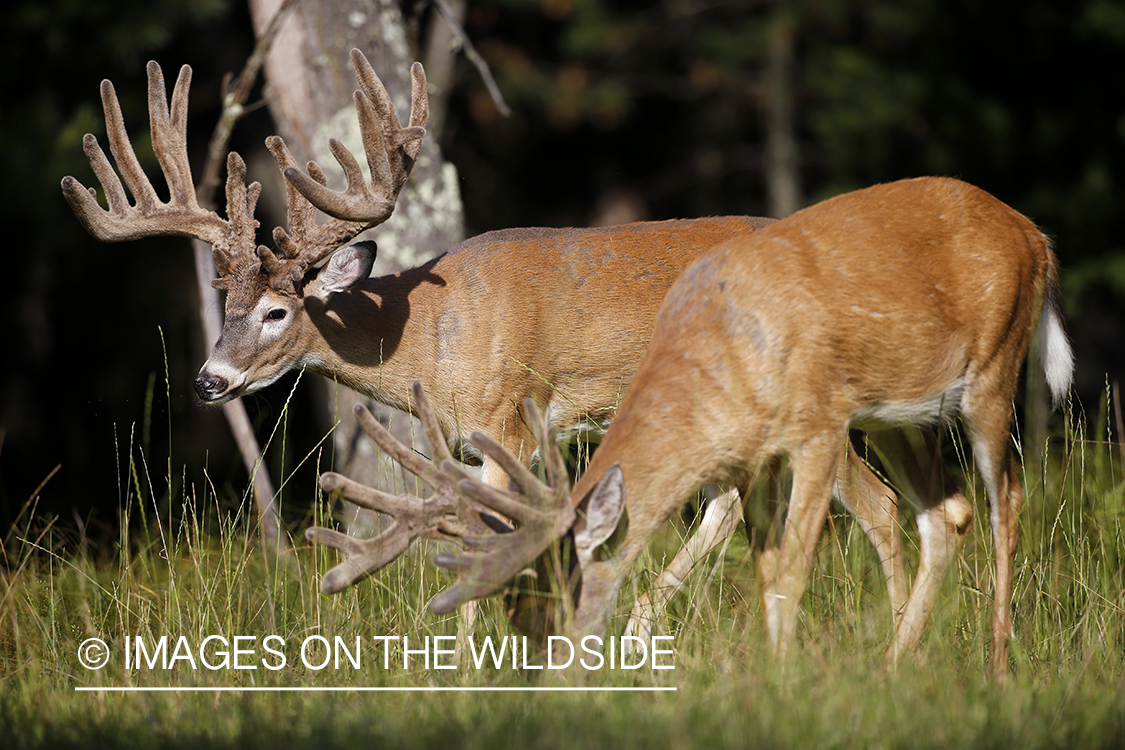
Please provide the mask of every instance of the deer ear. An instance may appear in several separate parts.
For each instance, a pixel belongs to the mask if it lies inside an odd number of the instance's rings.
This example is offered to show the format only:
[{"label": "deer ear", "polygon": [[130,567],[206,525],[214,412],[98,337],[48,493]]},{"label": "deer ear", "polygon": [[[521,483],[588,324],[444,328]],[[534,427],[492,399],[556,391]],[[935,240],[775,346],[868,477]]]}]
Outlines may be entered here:
[{"label": "deer ear", "polygon": [[319,296],[326,302],[334,294],[347,291],[366,280],[370,276],[376,255],[377,244],[372,241],[361,241],[335,251],[317,275],[320,286]]},{"label": "deer ear", "polygon": [[575,546],[580,561],[585,562],[593,559],[596,549],[610,539],[619,525],[624,510],[625,494],[623,475],[618,464],[614,464],[606,473],[585,502],[585,526],[575,533]]}]

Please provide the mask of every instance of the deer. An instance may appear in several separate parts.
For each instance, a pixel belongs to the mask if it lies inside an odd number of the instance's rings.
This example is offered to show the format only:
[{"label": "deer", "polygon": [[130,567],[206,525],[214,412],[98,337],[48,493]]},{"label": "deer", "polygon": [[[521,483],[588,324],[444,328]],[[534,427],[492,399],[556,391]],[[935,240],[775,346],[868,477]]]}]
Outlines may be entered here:
[{"label": "deer", "polygon": [[[795,644],[798,613],[840,468],[848,460],[848,429],[880,430],[961,420],[988,499],[995,556],[994,602],[988,671],[999,680],[1008,674],[1013,568],[1023,494],[1010,436],[1019,372],[1035,335],[1046,380],[1056,407],[1071,386],[1074,361],[1061,310],[1057,262],[1048,240],[1032,221],[979,188],[952,178],[926,177],[881,184],[828,199],[754,232],[725,241],[689,265],[661,303],[650,346],[587,470],[572,489],[555,450],[544,449],[545,481],[526,469],[483,432],[469,435],[473,443],[504,466],[513,480],[511,490],[484,485],[461,473],[456,490],[515,521],[514,531],[469,540],[466,553],[441,552],[435,563],[456,573],[458,579],[429,604],[435,613],[494,593],[521,570],[539,560],[539,605],[557,609],[538,621],[565,629],[576,638],[604,634],[623,581],[652,535],[690,493],[708,482],[727,482],[745,491],[779,455],[788,457],[794,477],[780,542],[760,567],[763,618],[770,648],[782,660]],[[916,648],[950,558],[948,549],[934,549],[922,568],[885,658],[891,668]],[[956,487],[930,489],[918,523],[922,538],[955,547],[966,532],[972,508]],[[932,453],[899,450],[905,475],[921,476]],[[550,446],[550,430],[533,401],[523,405],[542,446]],[[570,567],[558,564],[559,544],[567,548]],[[460,469],[446,460],[441,466],[452,478]]]},{"label": "deer", "polygon": [[[335,140],[329,145],[347,180],[344,191],[328,190],[325,172],[313,161],[302,172],[279,136],[266,140],[286,182],[288,226],[272,232],[277,250],[257,244],[259,182],[245,183],[245,162],[233,151],[227,158],[226,219],[197,204],[187,152],[187,116],[191,66],[182,66],[169,102],[160,64],[147,65],[153,148],[169,187],[169,201],[161,201],[136,158],[112,82],[100,84],[109,146],[122,177],[118,177],[94,135],[83,137],[83,146],[107,199],[103,209],[94,191],[72,177],[63,178],[62,191],[84,227],[101,242],[124,242],[157,235],[193,236],[212,245],[217,275],[212,285],[226,292],[224,329],[194,384],[201,402],[217,405],[266,387],[294,367],[319,373],[387,404],[416,413],[410,383],[423,373],[440,423],[459,459],[480,464],[485,483],[506,487],[506,471],[462,438],[471,430],[491,434],[530,465],[533,439],[516,406],[529,397],[546,409],[551,423],[565,431],[604,430],[646,347],[661,297],[687,264],[715,244],[774,222],[768,218],[720,217],[649,222],[607,228],[509,229],[472,238],[413,270],[376,279],[368,279],[377,246],[369,242],[346,243],[389,218],[410,174],[427,122],[426,82],[421,63],[412,67],[412,104],[405,127],[363,53],[353,48],[351,59],[359,85],[353,97],[371,176],[369,185],[350,150]],[[331,545],[351,556],[322,578],[324,593],[337,593],[395,558],[411,540],[392,533],[360,542],[323,527],[307,531],[310,540]],[[881,555],[895,613],[906,599],[895,531],[893,493],[870,476],[875,494],[851,502]],[[442,531],[429,526],[419,534],[454,540],[463,531],[451,509]],[[397,509],[421,507],[422,499],[398,500]],[[570,333],[579,319],[585,335]],[[317,209],[329,217],[318,225]]]},{"label": "deer", "polygon": [[[335,139],[329,145],[347,180],[344,191],[329,190],[325,171],[313,161],[302,171],[279,136],[266,139],[285,181],[288,228],[273,229],[275,249],[257,244],[255,210],[260,184],[246,184],[246,165],[235,151],[227,157],[226,219],[197,205],[187,153],[186,124],[191,68],[182,66],[169,103],[160,65],[148,63],[149,114],[154,149],[169,188],[168,202],[160,200],[136,158],[112,83],[103,80],[101,92],[109,146],[122,177],[118,178],[94,135],[86,134],[83,146],[107,199],[103,210],[94,191],[68,175],[61,190],[84,227],[98,239],[110,243],[166,234],[193,237],[211,243],[218,277],[211,283],[226,292],[224,327],[194,385],[201,402],[217,405],[269,386],[294,367],[320,374],[386,404],[418,414],[411,383],[420,376],[453,456],[480,465],[486,485],[507,487],[508,471],[464,438],[473,430],[493,435],[527,467],[536,456],[535,439],[517,406],[530,397],[565,436],[581,431],[603,432],[644,354],[663,295],[686,266],[716,244],[771,224],[772,219],[739,216],[638,223],[608,228],[515,229],[490,232],[468,240],[419,267],[391,276],[369,279],[377,247],[370,241],[351,242],[362,232],[387,220],[412,168],[428,118],[425,74],[420,64],[413,65],[411,110],[405,127],[364,54],[353,49],[351,58],[359,86],[353,98],[372,181],[369,185],[354,155]],[[408,494],[379,500],[397,523],[374,539],[360,540],[321,526],[306,530],[307,539],[342,551],[347,558],[322,577],[322,592],[336,594],[391,562],[418,537],[452,540],[487,530],[478,516],[416,497]],[[898,545],[895,494],[855,458],[852,465],[858,481],[838,494],[857,516],[879,552],[895,618],[907,599]],[[705,532],[664,581],[671,581],[718,537],[712,529],[738,522],[731,497],[704,512]],[[324,481],[341,492],[343,478]],[[318,224],[317,210],[329,217]]]}]

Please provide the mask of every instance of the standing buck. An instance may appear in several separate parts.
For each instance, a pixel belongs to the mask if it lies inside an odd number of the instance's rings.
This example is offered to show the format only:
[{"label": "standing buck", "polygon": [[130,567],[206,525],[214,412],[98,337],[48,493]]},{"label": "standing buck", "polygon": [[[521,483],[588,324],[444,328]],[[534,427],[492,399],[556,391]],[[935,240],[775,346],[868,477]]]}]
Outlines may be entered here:
[{"label": "standing buck", "polygon": [[[576,609],[566,618],[576,635],[603,634],[624,578],[656,529],[702,484],[726,480],[745,490],[778,455],[790,457],[793,485],[781,544],[763,568],[763,609],[770,641],[781,656],[794,641],[798,612],[839,468],[846,458],[848,430],[940,423],[961,417],[991,506],[996,568],[990,673],[999,678],[1007,673],[1011,617],[1012,571],[1023,495],[1009,437],[1019,373],[1036,327],[1048,385],[1057,404],[1069,388],[1074,360],[1062,326],[1056,262],[1047,240],[1031,221],[976,187],[952,179],[922,178],[877,186],[836,197],[717,247],[688,267],[664,298],[649,349],[585,475],[571,493],[554,451],[547,451],[548,484],[542,484],[485,435],[472,435],[473,442],[511,472],[520,494],[461,480],[461,490],[521,525],[516,532],[472,541],[483,553],[438,556],[439,564],[460,572],[458,582],[430,605],[439,612],[496,590],[562,535],[572,539],[577,566],[569,583],[554,581],[558,589],[574,592]],[[956,545],[972,514],[963,497],[951,489],[931,498],[918,521],[922,538]],[[938,589],[916,584],[888,655],[891,664],[914,649]],[[926,576],[939,583],[951,555],[937,551]],[[623,539],[613,548],[603,545],[615,535],[624,510]],[[538,422],[534,404],[525,404],[530,422]],[[547,441],[547,426],[539,426],[539,440]]]},{"label": "standing buck", "polygon": [[[69,176],[62,180],[63,191],[83,225],[100,241],[120,241],[167,234],[200,238],[212,245],[219,278],[212,283],[226,291],[224,328],[195,384],[200,400],[217,404],[266,387],[295,367],[318,373],[384,403],[417,414],[410,383],[421,376],[437,422],[458,459],[483,462],[483,482],[495,487],[507,487],[508,474],[492,457],[479,455],[463,437],[473,431],[487,433],[529,466],[537,443],[517,405],[529,398],[546,411],[548,422],[565,432],[604,429],[644,355],[662,297],[685,267],[714,245],[773,223],[770,219],[731,217],[641,223],[598,229],[527,229],[492,232],[466,241],[419,268],[370,280],[375,243],[339,247],[389,217],[409,174],[428,115],[422,66],[414,64],[411,124],[402,128],[386,93],[364,56],[356,49],[351,56],[361,88],[354,97],[373,183],[369,187],[352,153],[334,140],[330,145],[348,180],[342,194],[327,189],[324,172],[313,162],[303,174],[278,136],[266,140],[286,179],[289,230],[273,230],[277,251],[256,244],[258,182],[245,186],[245,163],[233,151],[228,158],[227,219],[197,205],[186,151],[186,117],[191,68],[183,66],[169,108],[160,66],[149,63],[149,107],[154,149],[169,186],[170,200],[162,202],[142,171],[131,146],[112,84],[103,81],[102,96],[111,151],[135,204],[131,203],[93,135],[86,135],[84,147],[107,195],[108,211],[101,208],[94,193]],[[417,537],[457,538],[465,532],[453,503],[370,494],[334,474],[324,481],[358,502],[392,514],[399,521],[381,536],[364,542],[324,528],[309,529],[309,538],[344,551],[349,558],[324,576],[322,590],[336,593],[397,557]],[[906,599],[893,494],[852,454],[853,477],[839,492],[880,552],[896,620]],[[737,522],[736,501],[726,495],[705,514],[704,531],[664,580],[670,583]],[[317,225],[317,208],[332,217]]]}]

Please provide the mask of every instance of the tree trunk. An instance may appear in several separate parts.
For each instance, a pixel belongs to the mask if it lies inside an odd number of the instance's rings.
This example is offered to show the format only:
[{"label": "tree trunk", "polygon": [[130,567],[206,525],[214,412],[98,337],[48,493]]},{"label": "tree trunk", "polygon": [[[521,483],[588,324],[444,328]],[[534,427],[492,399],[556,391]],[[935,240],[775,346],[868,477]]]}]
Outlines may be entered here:
[{"label": "tree trunk", "polygon": [[[302,0],[282,25],[265,63],[266,97],[277,128],[298,160],[313,159],[325,167],[331,187],[343,188],[343,174],[328,150],[329,137],[338,139],[357,155],[363,151],[351,94],[358,87],[348,60],[349,49],[358,48],[367,56],[403,119],[409,114],[411,47],[398,4],[392,0]],[[447,250],[463,238],[463,212],[455,167],[443,160],[437,145],[437,134],[429,127],[409,182],[400,195],[392,219],[362,236],[378,242],[378,255],[373,275],[378,276],[409,269]],[[336,469],[356,480],[395,494],[407,487],[416,492],[414,478],[375,449],[352,416],[353,404],[364,401],[397,438],[429,454],[421,426],[407,415],[372,402],[341,386],[326,382],[327,414],[332,423],[340,421],[335,433]],[[260,35],[282,0],[248,0],[256,34]],[[371,512],[348,512],[349,531],[370,531],[376,522]]]},{"label": "tree trunk", "polygon": [[798,141],[796,131],[794,80],[795,76],[795,26],[783,1],[774,12],[768,33],[768,55],[765,70],[766,137],[764,167],[766,181],[768,210],[770,216],[782,218],[801,208],[803,203],[800,185]]}]

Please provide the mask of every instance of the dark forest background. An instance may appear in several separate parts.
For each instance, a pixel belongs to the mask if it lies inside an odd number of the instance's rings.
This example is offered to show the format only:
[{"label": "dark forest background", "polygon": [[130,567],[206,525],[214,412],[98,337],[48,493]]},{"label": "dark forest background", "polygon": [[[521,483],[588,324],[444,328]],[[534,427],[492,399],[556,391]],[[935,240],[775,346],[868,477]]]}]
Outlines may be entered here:
[{"label": "dark forest background", "polygon": [[[1055,241],[1078,364],[1076,390],[1091,417],[1109,387],[1125,375],[1125,235],[1121,211],[1125,189],[1125,0],[982,2],[975,0],[808,0],[729,2],[714,0],[469,0],[463,26],[493,71],[512,115],[501,117],[475,69],[459,55],[439,138],[445,156],[459,170],[467,235],[510,226],[557,226],[722,214],[770,214],[785,210],[769,183],[770,87],[778,58],[783,61],[793,117],[783,124],[793,147],[788,201],[803,205],[872,183],[925,174],[953,175],[979,185],[1037,221]],[[62,466],[42,489],[39,510],[109,529],[116,521],[130,456],[160,484],[208,481],[236,503],[247,480],[220,412],[196,404],[191,384],[203,359],[189,244],[175,239],[104,245],[90,239],[71,214],[58,186],[63,174],[94,182],[80,145],[84,132],[104,133],[97,87],[102,78],[113,79],[138,150],[147,150],[144,64],[156,58],[170,79],[182,62],[194,67],[189,141],[200,157],[218,114],[223,75],[240,70],[254,42],[248,11],[240,0],[14,0],[0,12],[0,187],[5,227],[0,392],[0,527],[5,529],[55,466]],[[283,477],[323,434],[318,402],[301,382],[288,420],[285,452],[270,457],[276,477]],[[230,146],[251,159],[263,155],[263,138],[275,130],[263,106],[240,120]],[[264,440],[293,385],[293,375],[247,402]],[[315,469],[309,465],[288,482],[283,493],[292,515],[313,501]],[[416,44],[435,19],[428,0],[401,4],[409,38]],[[159,172],[149,149],[141,155],[156,183]]]}]

